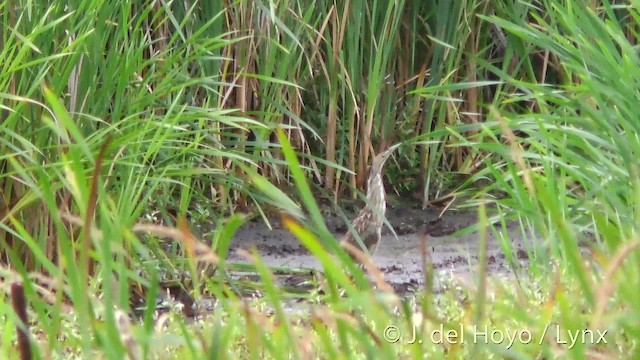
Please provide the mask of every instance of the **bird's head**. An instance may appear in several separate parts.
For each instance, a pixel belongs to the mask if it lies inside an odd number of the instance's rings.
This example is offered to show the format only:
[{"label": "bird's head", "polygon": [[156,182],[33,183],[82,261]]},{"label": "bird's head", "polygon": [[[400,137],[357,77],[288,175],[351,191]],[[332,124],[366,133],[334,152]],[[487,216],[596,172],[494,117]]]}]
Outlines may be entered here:
[{"label": "bird's head", "polygon": [[376,155],[373,160],[370,171],[370,175],[377,174],[381,174],[384,165],[393,152],[401,145],[399,143],[390,147],[386,150]]}]

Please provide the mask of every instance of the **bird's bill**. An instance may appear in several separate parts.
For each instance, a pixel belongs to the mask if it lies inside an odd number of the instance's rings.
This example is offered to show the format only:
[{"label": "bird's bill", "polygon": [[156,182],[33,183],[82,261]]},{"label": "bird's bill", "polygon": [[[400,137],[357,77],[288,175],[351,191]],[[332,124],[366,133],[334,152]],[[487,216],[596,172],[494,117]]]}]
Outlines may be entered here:
[{"label": "bird's bill", "polygon": [[398,143],[393,145],[383,152],[385,158],[391,155],[401,144],[402,143]]},{"label": "bird's bill", "polygon": [[390,152],[391,152],[395,151],[399,146],[400,148],[401,143],[396,143],[398,144],[395,144],[391,146],[385,151]]}]

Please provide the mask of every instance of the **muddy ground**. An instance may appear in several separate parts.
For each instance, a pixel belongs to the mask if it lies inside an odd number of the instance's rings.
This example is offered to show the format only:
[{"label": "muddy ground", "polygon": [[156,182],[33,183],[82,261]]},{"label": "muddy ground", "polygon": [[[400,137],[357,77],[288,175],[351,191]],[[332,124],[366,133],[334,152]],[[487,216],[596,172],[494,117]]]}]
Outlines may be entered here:
[{"label": "muddy ground", "polygon": [[[476,271],[479,252],[479,233],[473,232],[463,235],[456,235],[455,233],[477,222],[477,213],[469,211],[447,211],[440,217],[436,209],[418,209],[404,205],[387,208],[387,218],[397,234],[397,239],[386,226],[383,230],[383,237],[377,252],[373,258],[374,262],[383,272],[387,281],[402,295],[423,289],[424,277],[422,266],[422,243],[425,233],[429,233],[427,245],[435,273],[434,282],[435,293],[442,291],[442,283],[439,279],[454,277],[470,281],[469,275]],[[235,262],[246,261],[235,251],[240,248],[249,249],[255,246],[267,266],[322,270],[319,262],[311,255],[307,251],[295,237],[280,225],[277,219],[273,220],[271,230],[260,218],[244,225],[237,233],[232,243],[229,260]],[[496,234],[507,232],[512,244],[514,262],[517,266],[526,264],[528,259],[525,243],[531,244],[531,237],[523,238],[523,233],[517,224],[512,223],[503,228],[498,224],[496,233],[488,232],[488,253],[487,270],[490,275],[511,277],[513,272],[501,249]],[[331,211],[324,211],[328,228],[339,237],[347,230],[344,218]],[[355,213],[351,212],[345,215],[352,220]]]}]

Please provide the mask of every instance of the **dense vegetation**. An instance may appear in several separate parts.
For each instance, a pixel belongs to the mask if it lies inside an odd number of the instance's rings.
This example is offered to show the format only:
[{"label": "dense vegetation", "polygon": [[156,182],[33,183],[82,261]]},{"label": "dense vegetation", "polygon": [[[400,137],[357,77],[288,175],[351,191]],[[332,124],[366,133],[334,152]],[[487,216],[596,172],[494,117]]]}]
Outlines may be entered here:
[{"label": "dense vegetation", "polygon": [[[27,328],[33,356],[40,358],[181,358],[247,357],[254,358],[448,357],[571,358],[637,358],[640,352],[640,241],[638,237],[640,194],[640,123],[635,106],[640,99],[639,14],[637,1],[346,1],[342,2],[284,1],[0,1],[0,280],[1,358],[27,358],[26,350],[18,351],[18,336]],[[315,202],[320,198],[356,197],[363,187],[368,162],[378,150],[396,142],[404,142],[386,177],[393,193],[416,194],[424,206],[436,203],[478,209],[480,242],[501,222],[515,219],[545,241],[526,250],[532,263],[523,269],[513,265],[519,280],[493,281],[480,265],[475,288],[455,288],[435,298],[428,290],[410,299],[399,299],[378,275],[375,290],[334,241]],[[257,253],[246,254],[260,278],[258,299],[243,299],[243,286],[230,279],[227,273],[240,265],[225,262],[230,239],[250,214],[279,214],[285,224],[325,266],[323,290],[309,295],[311,315],[297,315],[284,309],[289,294],[274,286],[272,270],[264,266]],[[186,319],[177,308],[157,318],[155,303],[162,284],[173,276],[197,299],[215,297],[215,310],[206,319]],[[526,336],[514,342],[471,341],[474,326]],[[441,327],[465,332],[463,344],[429,342],[429,335]],[[389,325],[406,334],[414,330],[425,341],[406,344],[385,341]],[[595,339],[566,344],[568,334],[593,332]],[[209,222],[213,231],[194,236],[195,225]],[[514,257],[509,239],[503,239],[505,257]],[[134,298],[143,298],[141,312],[135,313]],[[581,254],[579,244],[591,250]]]}]

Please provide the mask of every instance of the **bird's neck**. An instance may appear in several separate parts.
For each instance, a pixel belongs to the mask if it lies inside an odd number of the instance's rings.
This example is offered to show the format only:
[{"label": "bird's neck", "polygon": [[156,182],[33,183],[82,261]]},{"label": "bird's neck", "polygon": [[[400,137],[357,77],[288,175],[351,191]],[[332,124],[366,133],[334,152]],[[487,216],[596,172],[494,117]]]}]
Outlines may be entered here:
[{"label": "bird's neck", "polygon": [[368,180],[367,196],[368,206],[376,208],[376,210],[381,213],[376,215],[384,216],[386,208],[385,191],[381,175],[380,174],[376,174],[371,177]]}]

